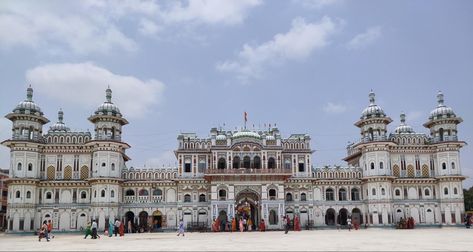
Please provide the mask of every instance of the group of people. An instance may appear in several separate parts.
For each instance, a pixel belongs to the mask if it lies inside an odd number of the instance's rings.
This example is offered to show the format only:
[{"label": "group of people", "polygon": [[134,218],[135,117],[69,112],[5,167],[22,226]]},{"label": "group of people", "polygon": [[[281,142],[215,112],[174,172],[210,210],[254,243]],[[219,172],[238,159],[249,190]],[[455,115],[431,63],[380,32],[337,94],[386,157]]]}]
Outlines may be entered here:
[{"label": "group of people", "polygon": [[473,215],[472,215],[469,214],[465,216],[464,223],[465,223],[465,227],[469,229],[471,226],[473,222]]},{"label": "group of people", "polygon": [[292,221],[289,215],[285,215],[287,216],[283,216],[283,224],[285,232],[286,235],[290,230],[291,228],[295,231],[301,231],[301,229],[300,220],[298,215],[295,215],[293,220]]},{"label": "group of people", "polygon": [[403,218],[401,217],[399,222],[397,224],[397,229],[414,229],[415,225],[415,221],[413,217]]},{"label": "group of people", "polygon": [[109,221],[108,237],[112,237],[112,233],[115,237],[119,234],[121,236],[119,237],[124,236],[125,228],[123,222],[117,219],[114,222],[111,218]]},{"label": "group of people", "polygon": [[217,218],[212,221],[211,228],[212,232],[226,232],[224,231],[236,232],[238,229],[240,232],[258,230],[262,232],[266,231],[266,227],[264,219],[261,219],[261,220],[258,225],[254,224],[252,219],[250,218],[239,217],[237,221],[237,218],[232,218],[230,222],[228,222],[224,219]]},{"label": "group of people", "polygon": [[52,224],[51,220],[45,221],[47,220],[44,220],[42,225],[39,231],[39,242],[41,242],[41,239],[45,238],[48,243],[52,237],[53,239],[54,237],[54,235],[52,235]]}]

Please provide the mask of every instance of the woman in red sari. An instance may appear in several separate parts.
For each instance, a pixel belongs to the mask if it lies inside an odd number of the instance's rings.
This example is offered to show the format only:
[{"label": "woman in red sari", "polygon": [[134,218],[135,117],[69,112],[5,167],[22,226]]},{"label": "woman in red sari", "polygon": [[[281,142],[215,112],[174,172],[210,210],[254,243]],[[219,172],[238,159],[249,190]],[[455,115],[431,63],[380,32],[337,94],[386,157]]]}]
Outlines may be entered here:
[{"label": "woman in red sari", "polygon": [[119,233],[120,237],[124,236],[125,228],[123,221],[121,221],[120,224],[119,229]]},{"label": "woman in red sari", "polygon": [[265,230],[265,224],[264,219],[261,219],[259,226],[259,230],[260,232],[264,232]]},{"label": "woman in red sari", "polygon": [[301,230],[300,226],[300,222],[299,217],[297,214],[294,218],[294,231],[299,231]]}]

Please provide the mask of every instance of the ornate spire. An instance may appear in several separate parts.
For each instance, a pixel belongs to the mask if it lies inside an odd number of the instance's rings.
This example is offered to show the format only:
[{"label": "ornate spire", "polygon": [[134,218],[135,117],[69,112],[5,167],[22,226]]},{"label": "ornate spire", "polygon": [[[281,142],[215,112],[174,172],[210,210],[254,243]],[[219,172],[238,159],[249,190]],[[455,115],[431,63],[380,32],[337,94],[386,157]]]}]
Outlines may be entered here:
[{"label": "ornate spire", "polygon": [[33,94],[33,90],[30,84],[29,87],[27,89],[27,101],[33,102],[32,101]]},{"label": "ornate spire", "polygon": [[405,125],[406,120],[406,116],[404,112],[403,111],[400,115],[400,117],[401,125]]},{"label": "ornate spire", "polygon": [[444,96],[442,92],[440,91],[438,91],[437,98],[438,103],[438,107],[443,107],[444,105]]},{"label": "ornate spire", "polygon": [[58,121],[59,123],[63,123],[63,118],[64,114],[62,110],[62,107],[58,112]]},{"label": "ornate spire", "polygon": [[112,89],[111,91],[110,86],[108,86],[108,88],[106,90],[106,98],[108,103],[111,103],[112,93]]},{"label": "ornate spire", "polygon": [[372,89],[369,94],[370,105],[374,105],[375,103],[375,94]]}]

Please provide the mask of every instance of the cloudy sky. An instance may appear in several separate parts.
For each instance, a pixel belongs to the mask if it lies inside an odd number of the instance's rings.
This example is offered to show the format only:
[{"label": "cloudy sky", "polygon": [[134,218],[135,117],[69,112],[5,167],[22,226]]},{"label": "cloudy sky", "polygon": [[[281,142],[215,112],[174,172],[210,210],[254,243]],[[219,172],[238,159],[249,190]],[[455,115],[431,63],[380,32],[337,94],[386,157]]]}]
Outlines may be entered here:
[{"label": "cloudy sky", "polygon": [[[428,133],[422,125],[436,104],[436,92],[443,90],[446,102],[465,120],[459,127],[461,139],[470,143],[473,138],[473,14],[473,1],[419,1],[268,0],[123,1],[86,0],[75,1],[1,1],[0,6],[0,114],[5,115],[24,99],[26,87],[31,84],[34,89],[34,99],[54,124],[59,107],[64,110],[66,124],[74,130],[93,130],[93,125],[86,119],[105,98],[104,90],[109,84],[113,91],[113,100],[131,123],[124,128],[124,140],[131,144],[129,166],[159,167],[175,163],[172,152],[177,144],[176,138],[179,132],[195,132],[206,138],[211,127],[225,126],[228,130],[243,126],[243,111],[248,111],[249,125],[257,127],[275,123],[286,137],[293,133],[311,134],[315,165],[342,164],[347,142],[357,141],[360,132],[353,124],[368,104],[368,93],[372,89],[376,92],[377,102],[394,121],[390,126],[391,131],[399,124],[399,115],[403,110],[407,115],[407,122],[418,132]],[[461,151],[463,173],[473,178],[473,155],[471,145]],[[11,125],[7,119],[0,119],[0,139],[9,139]],[[0,147],[0,167],[8,168],[8,149]],[[465,184],[470,187],[473,183],[470,178]]]}]

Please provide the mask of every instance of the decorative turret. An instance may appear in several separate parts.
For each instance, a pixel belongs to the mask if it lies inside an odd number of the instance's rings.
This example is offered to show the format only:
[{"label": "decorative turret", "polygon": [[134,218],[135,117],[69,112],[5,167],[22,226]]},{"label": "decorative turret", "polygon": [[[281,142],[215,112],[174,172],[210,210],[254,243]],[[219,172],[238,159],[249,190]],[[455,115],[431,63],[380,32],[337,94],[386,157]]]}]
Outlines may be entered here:
[{"label": "decorative turret", "polygon": [[415,133],[412,127],[406,124],[406,115],[403,113],[401,113],[400,118],[400,122],[401,122],[399,126],[397,128],[396,126],[395,133],[398,134],[408,134]]},{"label": "decorative turret", "polygon": [[387,125],[392,122],[391,118],[387,117],[382,108],[375,103],[375,94],[372,90],[369,94],[369,99],[370,103],[368,107],[364,109],[361,116],[359,121],[354,124],[361,129],[361,142],[382,141],[386,140],[387,130]]},{"label": "decorative turret", "polygon": [[48,123],[49,121],[44,115],[40,108],[33,100],[33,89],[29,85],[27,92],[26,99],[18,104],[13,110],[13,111],[5,116],[8,119],[13,122],[12,133],[12,140],[20,140],[37,141],[41,141],[42,132],[42,128],[44,124]]},{"label": "decorative turret", "polygon": [[104,140],[121,141],[121,131],[122,126],[128,124],[128,122],[122,115],[119,109],[112,101],[112,90],[108,87],[106,90],[106,101],[98,107],[93,115],[88,120],[95,124],[95,140]]},{"label": "decorative turret", "polygon": [[432,141],[435,143],[439,142],[452,141],[458,141],[457,132],[457,125],[463,121],[461,117],[457,117],[452,108],[448,107],[444,104],[444,95],[440,90],[437,95],[437,100],[438,104],[435,109],[431,111],[428,122],[424,124],[424,127],[430,129]]},{"label": "decorative turret", "polygon": [[56,123],[50,127],[49,131],[52,132],[69,132],[70,130],[65,124],[63,121],[64,114],[61,108],[58,112],[58,119],[57,123]]}]

